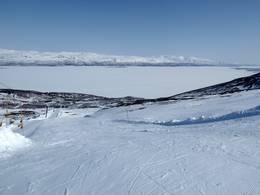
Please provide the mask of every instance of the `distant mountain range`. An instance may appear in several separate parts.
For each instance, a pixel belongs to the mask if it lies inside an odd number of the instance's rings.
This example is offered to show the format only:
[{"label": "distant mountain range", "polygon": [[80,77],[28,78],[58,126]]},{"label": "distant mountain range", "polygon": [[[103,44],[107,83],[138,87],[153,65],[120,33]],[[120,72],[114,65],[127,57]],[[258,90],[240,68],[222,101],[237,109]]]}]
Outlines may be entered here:
[{"label": "distant mountain range", "polygon": [[4,49],[0,49],[0,65],[30,65],[53,66],[62,66],[66,65],[83,66],[139,66],[167,66],[190,65],[190,66],[197,65],[214,65],[219,64],[211,60],[194,57],[173,56],[165,55],[148,57],[136,56],[107,55],[94,53],[84,52],[48,52],[28,51],[10,50]]}]

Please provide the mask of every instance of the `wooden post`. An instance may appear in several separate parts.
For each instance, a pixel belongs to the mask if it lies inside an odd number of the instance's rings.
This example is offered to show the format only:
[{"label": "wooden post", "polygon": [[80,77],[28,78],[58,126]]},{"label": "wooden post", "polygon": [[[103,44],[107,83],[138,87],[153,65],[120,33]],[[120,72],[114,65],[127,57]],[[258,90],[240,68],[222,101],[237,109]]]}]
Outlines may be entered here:
[{"label": "wooden post", "polygon": [[48,106],[46,106],[45,117],[46,119],[48,115]]},{"label": "wooden post", "polygon": [[18,127],[22,129],[23,129],[24,125],[23,124],[23,118],[21,113],[20,117],[20,121]]}]

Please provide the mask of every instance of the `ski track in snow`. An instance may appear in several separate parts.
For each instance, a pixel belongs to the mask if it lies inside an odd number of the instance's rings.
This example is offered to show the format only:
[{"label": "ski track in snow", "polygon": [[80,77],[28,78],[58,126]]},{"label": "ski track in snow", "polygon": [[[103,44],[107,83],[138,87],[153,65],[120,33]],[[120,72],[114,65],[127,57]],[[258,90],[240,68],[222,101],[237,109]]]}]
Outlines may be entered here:
[{"label": "ski track in snow", "polygon": [[76,194],[207,194],[260,194],[260,138],[259,91],[236,94],[229,97],[218,97],[201,100],[192,100],[169,104],[151,105],[143,105],[143,110],[137,109],[141,106],[130,106],[127,118],[131,120],[146,119],[152,115],[152,121],[169,121],[169,118],[177,116],[184,119],[194,117],[205,116],[204,120],[211,120],[212,113],[218,116],[214,118],[209,122],[197,122],[187,125],[155,125],[151,123],[140,124],[115,122],[116,117],[122,120],[126,117],[126,108],[118,108],[100,111],[85,119],[81,113],[78,117],[63,117],[59,109],[46,119],[27,121],[23,130],[15,129],[15,131],[31,139],[34,144],[24,151],[18,151],[7,158],[0,159],[0,194],[59,194],[63,195]]}]

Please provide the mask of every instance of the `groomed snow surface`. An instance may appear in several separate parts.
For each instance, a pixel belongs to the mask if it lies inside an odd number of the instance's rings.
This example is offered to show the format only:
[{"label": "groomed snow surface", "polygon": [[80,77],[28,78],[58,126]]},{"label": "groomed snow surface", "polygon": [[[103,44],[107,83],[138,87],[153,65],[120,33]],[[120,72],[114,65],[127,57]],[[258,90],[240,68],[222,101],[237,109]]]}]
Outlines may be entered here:
[{"label": "groomed snow surface", "polygon": [[[111,194],[223,194],[231,195],[244,194],[260,195],[260,122],[259,105],[260,94],[257,90],[244,92],[222,97],[216,96],[208,98],[167,103],[138,105],[104,110],[95,112],[90,116],[88,110],[76,110],[75,115],[62,113],[73,113],[73,110],[60,110],[50,111],[50,118],[26,121],[24,130],[14,129],[12,130],[34,143],[25,149],[17,151],[8,157],[0,159],[0,194],[10,195],[19,194],[58,194],[62,195]],[[163,125],[168,121],[192,121],[201,118],[212,119],[204,123],[199,122],[177,125]],[[253,114],[239,114],[237,113],[255,113]],[[226,117],[232,114],[232,118]]]}]

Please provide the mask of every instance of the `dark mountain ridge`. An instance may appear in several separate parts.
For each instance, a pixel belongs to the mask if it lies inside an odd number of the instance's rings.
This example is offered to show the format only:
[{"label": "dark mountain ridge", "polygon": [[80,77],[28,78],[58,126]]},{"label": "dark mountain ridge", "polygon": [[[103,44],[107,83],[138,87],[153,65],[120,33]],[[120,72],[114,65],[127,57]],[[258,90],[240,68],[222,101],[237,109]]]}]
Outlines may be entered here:
[{"label": "dark mountain ridge", "polygon": [[231,81],[207,87],[194,90],[171,96],[152,99],[148,99],[133,97],[112,98],[78,93],[42,92],[29,90],[7,89],[0,89],[0,108],[19,109],[32,109],[49,107],[54,108],[68,108],[72,109],[89,108],[107,108],[140,104],[147,103],[167,101],[176,101],[188,99],[192,99],[204,97],[206,96],[230,94],[243,91],[253,90],[260,89],[260,73],[259,73],[246,77],[235,79]]}]

